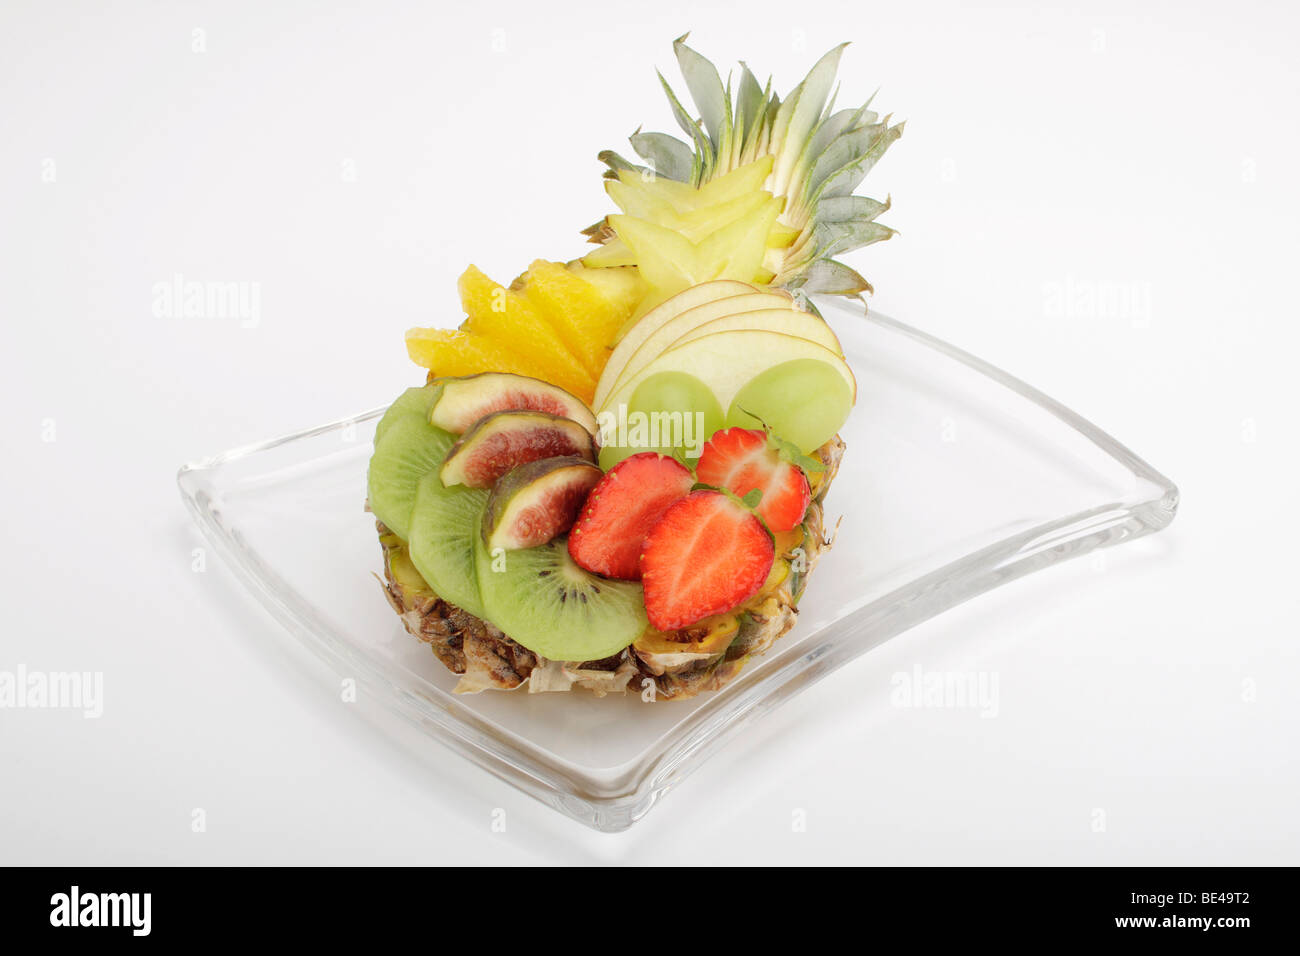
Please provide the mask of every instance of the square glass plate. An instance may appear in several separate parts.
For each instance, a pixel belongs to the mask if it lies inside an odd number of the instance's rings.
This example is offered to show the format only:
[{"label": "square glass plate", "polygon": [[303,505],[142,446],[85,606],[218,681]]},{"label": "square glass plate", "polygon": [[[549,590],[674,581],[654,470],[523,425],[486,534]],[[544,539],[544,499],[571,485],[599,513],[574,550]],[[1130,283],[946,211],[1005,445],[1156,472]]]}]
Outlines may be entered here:
[{"label": "square glass plate", "polygon": [[721,691],[690,700],[645,702],[635,693],[598,699],[586,692],[451,694],[456,680],[421,642],[405,633],[373,576],[383,568],[372,517],[363,510],[371,438],[382,409],[186,465],[178,475],[183,498],[203,532],[275,618],[330,665],[438,741],[556,809],[598,830],[626,829],[743,727],[855,657],[913,625],[1007,581],[1072,556],[1164,528],[1174,517],[1178,496],[1174,485],[1114,439],[1040,392],[952,346],[877,313],[867,316],[837,301],[817,302],[837,332],[860,384],[857,407],[843,431],[847,452],[827,501],[827,527],[843,515],[836,542],[811,575],[797,626]]}]

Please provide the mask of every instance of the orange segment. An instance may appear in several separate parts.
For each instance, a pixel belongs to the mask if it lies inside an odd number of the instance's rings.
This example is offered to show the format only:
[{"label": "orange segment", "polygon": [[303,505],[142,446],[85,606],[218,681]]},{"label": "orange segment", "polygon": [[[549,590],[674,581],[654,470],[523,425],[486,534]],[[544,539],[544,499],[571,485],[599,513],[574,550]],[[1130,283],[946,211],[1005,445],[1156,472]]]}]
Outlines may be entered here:
[{"label": "orange segment", "polygon": [[470,266],[460,278],[458,285],[463,307],[468,316],[466,331],[495,341],[520,356],[524,356],[539,369],[534,375],[589,401],[594,394],[595,378],[567,348],[554,329],[523,296],[494,282],[474,266]]}]

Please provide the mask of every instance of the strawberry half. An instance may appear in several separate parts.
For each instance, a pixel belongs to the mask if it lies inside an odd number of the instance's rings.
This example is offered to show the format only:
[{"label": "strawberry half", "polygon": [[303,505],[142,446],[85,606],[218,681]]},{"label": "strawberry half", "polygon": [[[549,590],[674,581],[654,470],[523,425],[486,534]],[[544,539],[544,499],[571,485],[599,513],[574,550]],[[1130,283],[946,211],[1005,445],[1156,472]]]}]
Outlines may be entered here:
[{"label": "strawberry half", "polygon": [[806,473],[796,462],[815,463],[798,455],[797,450],[762,430],[733,427],[714,434],[704,447],[696,468],[698,482],[729,491],[741,498],[756,489],[762,494],[756,511],[772,532],[790,531],[801,523],[811,500],[810,486]]},{"label": "strawberry half", "polygon": [[661,631],[672,631],[692,625],[706,617],[732,609],[757,593],[768,577],[776,557],[773,538],[744,503],[721,491],[697,490],[670,506],[648,534],[640,561],[646,610],[650,625]]},{"label": "strawberry half", "polygon": [[646,537],[653,525],[671,505],[689,493],[694,481],[689,469],[676,459],[653,452],[643,452],[626,458],[607,473],[591,491],[568,537],[568,550],[574,561],[585,570],[616,579],[637,580],[641,578],[639,560]]}]

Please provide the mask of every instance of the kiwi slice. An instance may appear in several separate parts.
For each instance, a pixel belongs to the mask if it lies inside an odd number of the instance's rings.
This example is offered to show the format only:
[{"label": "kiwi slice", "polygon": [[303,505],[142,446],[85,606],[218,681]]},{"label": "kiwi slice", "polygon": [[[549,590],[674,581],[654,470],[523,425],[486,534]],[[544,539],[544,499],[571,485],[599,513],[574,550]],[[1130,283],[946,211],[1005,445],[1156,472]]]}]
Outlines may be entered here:
[{"label": "kiwi slice", "polygon": [[430,412],[441,391],[441,383],[432,383],[406,389],[389,407],[376,425],[373,443],[377,446],[384,435],[396,422],[413,418],[428,420]]},{"label": "kiwi slice", "polygon": [[478,617],[485,616],[477,578],[476,551],[484,550],[480,532],[488,491],[443,485],[437,471],[433,470],[420,481],[415,498],[409,546],[411,560],[429,586],[443,599]]},{"label": "kiwi slice", "polygon": [[617,653],[635,641],[647,627],[642,588],[636,583],[607,580],[585,571],[572,560],[567,549],[567,539],[557,539],[545,545],[515,551],[478,549],[477,572],[486,618],[521,645],[546,658],[559,661],[582,662],[602,659]]},{"label": "kiwi slice", "polygon": [[412,514],[419,484],[426,475],[437,472],[455,440],[452,435],[431,425],[422,415],[405,414],[395,419],[378,440],[370,463],[368,481],[368,496],[371,510],[388,528],[404,540],[409,541]]}]

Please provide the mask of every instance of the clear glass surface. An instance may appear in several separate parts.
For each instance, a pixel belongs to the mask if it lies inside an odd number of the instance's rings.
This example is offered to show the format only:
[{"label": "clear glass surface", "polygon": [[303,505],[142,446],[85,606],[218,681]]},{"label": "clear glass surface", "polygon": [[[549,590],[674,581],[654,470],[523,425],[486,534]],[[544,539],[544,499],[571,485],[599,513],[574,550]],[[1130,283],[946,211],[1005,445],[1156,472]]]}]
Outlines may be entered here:
[{"label": "clear glass surface", "polygon": [[202,531],[266,608],[307,647],[428,735],[559,811],[601,831],[626,829],[745,726],[829,673],[896,634],[973,596],[1060,560],[1161,529],[1174,518],[1178,498],[1176,486],[1119,443],[1052,399],[974,357],[900,323],[835,301],[817,301],[838,334],[859,382],[858,404],[843,432],[847,453],[827,501],[828,528],[840,521],[836,542],[810,577],[796,627],[723,690],[684,701],[643,702],[637,693],[596,698],[587,692],[451,694],[456,680],[421,642],[406,634],[373,575],[383,569],[372,517],[363,510],[371,438],[382,409],[186,465],[178,475],[182,496]]}]

